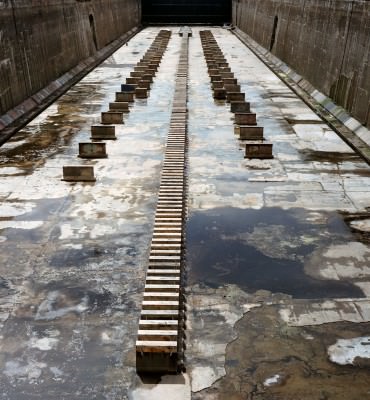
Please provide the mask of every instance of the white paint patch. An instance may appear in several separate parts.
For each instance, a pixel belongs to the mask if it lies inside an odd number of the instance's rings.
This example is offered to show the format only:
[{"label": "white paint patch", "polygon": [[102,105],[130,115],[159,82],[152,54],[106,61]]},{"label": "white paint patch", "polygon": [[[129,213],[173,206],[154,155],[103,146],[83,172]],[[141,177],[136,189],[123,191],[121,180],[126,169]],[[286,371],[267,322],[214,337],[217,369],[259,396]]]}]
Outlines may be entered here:
[{"label": "white paint patch", "polygon": [[59,308],[55,308],[55,304],[57,304],[57,301],[60,295],[59,291],[54,291],[49,293],[47,298],[42,302],[38,308],[37,313],[35,319],[38,320],[51,320],[62,317],[67,314],[72,312],[80,314],[88,309],[88,295],[84,296],[79,304],[72,306]]},{"label": "white paint patch", "polygon": [[166,376],[162,377],[161,382],[156,385],[142,385],[138,388],[133,391],[129,396],[129,400],[165,400],[163,399],[172,400],[191,400],[191,389],[188,376],[185,373],[184,375],[174,376]]},{"label": "white paint patch", "polygon": [[0,243],[5,242],[7,239],[8,238],[4,236],[0,236]]},{"label": "white paint patch", "polygon": [[39,349],[40,350],[44,351],[48,351],[56,347],[58,343],[58,339],[45,337],[40,339],[38,338],[32,338],[30,341],[30,347]]},{"label": "white paint patch", "polygon": [[192,369],[191,374],[191,384],[192,392],[198,392],[202,390],[211,386],[218,379],[226,373],[224,369],[219,367],[214,368],[209,366],[199,366]]},{"label": "white paint patch", "polygon": [[358,230],[365,232],[370,232],[370,219],[364,219],[362,220],[352,221],[350,224],[351,227]]},{"label": "white paint patch", "polygon": [[280,376],[281,375],[277,374],[271,377],[266,379],[263,384],[264,384],[265,387],[268,387],[279,383]]},{"label": "white paint patch", "polygon": [[37,362],[33,360],[29,360],[27,364],[24,364],[19,361],[13,360],[6,362],[5,367],[4,373],[13,383],[19,379],[27,379],[29,383],[33,384],[37,383],[37,380],[42,376],[43,369],[47,367],[47,363]]},{"label": "white paint patch", "polygon": [[[0,229],[4,229],[9,228],[16,229],[29,230],[36,229],[42,226],[43,225],[43,221],[16,221],[12,220],[14,221],[0,221]],[[2,241],[4,241],[7,239],[5,238],[6,239]]]},{"label": "white paint patch", "polygon": [[30,212],[36,206],[35,204],[30,202],[24,203],[14,203],[16,202],[12,203],[0,204],[0,214],[2,218],[7,218],[19,216]]},{"label": "white paint patch", "polygon": [[345,365],[349,364],[353,365],[354,361],[358,357],[370,359],[370,335],[365,337],[361,337],[350,339],[340,339],[333,345],[328,348],[328,354],[331,361],[340,365]]}]

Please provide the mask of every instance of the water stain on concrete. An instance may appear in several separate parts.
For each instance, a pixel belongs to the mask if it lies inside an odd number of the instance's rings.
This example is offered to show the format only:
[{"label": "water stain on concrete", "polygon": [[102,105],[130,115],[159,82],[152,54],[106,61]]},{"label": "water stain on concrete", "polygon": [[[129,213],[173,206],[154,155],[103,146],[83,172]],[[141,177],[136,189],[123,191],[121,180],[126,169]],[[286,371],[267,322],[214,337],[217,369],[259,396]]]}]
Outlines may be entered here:
[{"label": "water stain on concrete", "polygon": [[349,365],[338,365],[330,361],[327,349],[341,339],[359,338],[369,333],[370,323],[358,324],[341,322],[317,326],[291,327],[282,322],[278,315],[278,306],[265,306],[261,308],[252,310],[247,314],[234,326],[239,337],[227,346],[225,368],[227,374],[211,387],[193,395],[194,400],[209,400],[213,399],[224,400],[298,400],[326,400],[330,399],[341,400],[355,400],[369,397],[370,383],[368,377],[369,369],[363,362],[362,367]]},{"label": "water stain on concrete", "polygon": [[310,215],[302,209],[283,210],[279,208],[265,208],[261,210],[230,208],[219,208],[214,210],[193,212],[190,217],[187,225],[189,274],[190,284],[202,283],[211,287],[217,287],[227,284],[236,284],[248,293],[261,289],[288,294],[296,298],[318,298],[363,297],[364,293],[351,282],[315,279],[304,273],[305,262],[314,251],[325,244],[348,241],[352,234],[338,213],[325,213],[324,222],[314,223],[308,221]]}]

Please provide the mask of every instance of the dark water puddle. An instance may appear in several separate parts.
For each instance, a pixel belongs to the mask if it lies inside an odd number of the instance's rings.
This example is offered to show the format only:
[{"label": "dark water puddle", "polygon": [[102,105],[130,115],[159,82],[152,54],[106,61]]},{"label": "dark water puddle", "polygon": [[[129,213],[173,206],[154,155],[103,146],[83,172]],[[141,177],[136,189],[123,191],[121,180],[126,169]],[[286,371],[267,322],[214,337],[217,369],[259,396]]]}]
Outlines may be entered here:
[{"label": "dark water puddle", "polygon": [[321,151],[315,150],[305,149],[301,151],[304,161],[310,161],[338,163],[345,162],[354,162],[362,160],[359,155],[355,153],[349,152],[331,152]]},{"label": "dark water puddle", "polygon": [[190,284],[202,283],[211,287],[216,287],[226,284],[236,284],[246,291],[255,291],[260,289],[289,294],[296,298],[331,298],[364,297],[362,291],[351,283],[342,281],[316,280],[304,273],[304,259],[320,246],[327,244],[342,243],[354,237],[338,213],[321,213],[320,222],[307,222],[308,214],[304,209],[283,210],[279,208],[265,208],[261,210],[230,208],[221,208],[207,211],[197,211],[191,215],[187,224],[187,254]]}]

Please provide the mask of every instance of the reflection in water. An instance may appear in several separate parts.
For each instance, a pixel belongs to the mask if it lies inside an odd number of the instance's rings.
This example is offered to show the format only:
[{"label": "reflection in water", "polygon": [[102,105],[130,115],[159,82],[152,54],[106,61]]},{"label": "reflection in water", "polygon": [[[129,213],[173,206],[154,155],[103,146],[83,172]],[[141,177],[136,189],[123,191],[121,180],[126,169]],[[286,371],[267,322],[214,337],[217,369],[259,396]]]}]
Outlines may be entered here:
[{"label": "reflection in water", "polygon": [[334,213],[325,213],[325,222],[307,222],[308,216],[303,209],[284,210],[277,208],[265,208],[261,210],[230,208],[220,208],[209,211],[193,212],[187,224],[187,237],[190,284],[203,283],[214,288],[224,284],[238,284],[243,290],[252,291],[262,289],[289,294],[297,298],[320,298],[363,297],[362,291],[348,282],[313,279],[304,273],[304,259],[320,246],[326,244],[346,241],[352,235],[338,214]]}]

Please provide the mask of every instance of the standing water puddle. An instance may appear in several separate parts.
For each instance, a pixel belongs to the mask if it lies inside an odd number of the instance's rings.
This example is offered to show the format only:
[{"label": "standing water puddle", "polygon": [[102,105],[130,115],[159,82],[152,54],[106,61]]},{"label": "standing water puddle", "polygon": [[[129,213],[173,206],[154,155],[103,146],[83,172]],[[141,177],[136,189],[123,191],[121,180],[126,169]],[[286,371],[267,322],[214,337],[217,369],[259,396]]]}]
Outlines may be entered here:
[{"label": "standing water puddle", "polygon": [[190,284],[202,283],[211,287],[217,287],[226,284],[236,284],[246,291],[266,290],[288,294],[296,298],[333,298],[364,297],[362,291],[350,282],[313,279],[304,272],[305,262],[319,246],[346,242],[353,236],[337,212],[321,214],[320,222],[307,221],[311,216],[303,209],[283,210],[279,208],[266,208],[259,210],[232,208],[218,208],[213,210],[192,212],[187,225],[188,260]]}]

